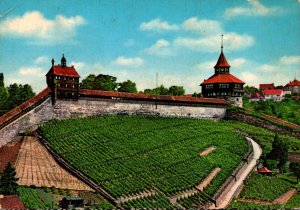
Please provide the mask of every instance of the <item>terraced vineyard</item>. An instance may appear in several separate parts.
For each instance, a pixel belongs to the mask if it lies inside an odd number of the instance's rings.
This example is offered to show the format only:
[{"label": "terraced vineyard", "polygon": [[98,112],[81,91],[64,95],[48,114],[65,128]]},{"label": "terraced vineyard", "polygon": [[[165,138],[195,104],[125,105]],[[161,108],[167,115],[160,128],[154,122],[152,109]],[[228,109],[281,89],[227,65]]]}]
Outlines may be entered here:
[{"label": "terraced vineyard", "polygon": [[[50,144],[52,149],[66,160],[73,166],[102,186],[112,195],[120,201],[124,200],[123,206],[127,208],[131,207],[140,208],[168,208],[172,205],[170,200],[177,195],[184,195],[186,191],[193,191],[209,174],[214,169],[220,166],[221,170],[204,191],[182,197],[174,204],[185,206],[189,208],[205,204],[242,160],[244,156],[248,151],[248,146],[245,138],[238,134],[235,129],[262,134],[256,138],[266,149],[273,139],[274,133],[236,122],[229,121],[217,122],[205,120],[182,118],[165,118],[150,116],[122,116],[106,116],[87,118],[60,120],[53,121],[39,128]],[[297,139],[285,137],[296,151],[300,148]],[[201,158],[200,153],[211,146],[216,147],[214,151]]]}]

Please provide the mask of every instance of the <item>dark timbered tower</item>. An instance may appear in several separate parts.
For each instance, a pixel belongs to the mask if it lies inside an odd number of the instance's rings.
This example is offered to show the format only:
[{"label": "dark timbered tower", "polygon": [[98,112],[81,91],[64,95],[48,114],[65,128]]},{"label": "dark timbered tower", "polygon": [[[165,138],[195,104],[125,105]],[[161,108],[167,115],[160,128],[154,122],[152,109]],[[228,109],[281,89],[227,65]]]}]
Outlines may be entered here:
[{"label": "dark timbered tower", "polygon": [[237,106],[243,107],[242,106],[242,102],[243,88],[244,82],[234,76],[230,74],[230,66],[227,61],[223,52],[223,34],[222,37],[221,53],[217,62],[215,66],[214,67],[215,71],[214,75],[209,78],[200,84],[202,88],[202,94],[204,97],[215,98],[224,98],[231,103]]},{"label": "dark timbered tower", "polygon": [[65,58],[63,54],[61,61],[61,64],[55,65],[54,63],[54,59],[52,59],[52,66],[46,75],[48,88],[49,87],[51,89],[53,102],[57,99],[70,99],[77,100],[79,97],[79,80],[80,76],[75,69],[74,66],[67,66],[66,58]]}]

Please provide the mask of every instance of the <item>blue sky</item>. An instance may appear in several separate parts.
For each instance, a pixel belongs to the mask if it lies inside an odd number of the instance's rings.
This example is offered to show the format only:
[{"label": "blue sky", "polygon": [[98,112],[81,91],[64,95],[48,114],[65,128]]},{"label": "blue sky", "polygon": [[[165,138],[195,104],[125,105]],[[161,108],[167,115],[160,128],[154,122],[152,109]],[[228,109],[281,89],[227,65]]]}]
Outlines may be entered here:
[{"label": "blue sky", "polygon": [[188,93],[201,90],[199,84],[213,74],[213,68],[220,53],[221,34],[224,34],[224,51],[231,68],[231,73],[246,82],[246,84],[258,86],[259,83],[275,83],[275,85],[284,85],[295,77],[300,78],[300,0],[226,0],[108,0],[94,0],[84,1],[80,0],[24,1],[18,0],[14,1],[2,0],[0,4],[0,72],[4,72],[6,85],[16,82],[31,84],[36,92],[46,87],[45,75],[50,68],[52,56],[58,64],[64,52],[68,65],[74,65],[83,79],[89,74],[109,74],[117,77],[119,82],[129,79],[137,83],[138,90],[155,87],[155,76],[157,71],[159,76],[159,83],[166,86],[175,85],[183,85]]}]

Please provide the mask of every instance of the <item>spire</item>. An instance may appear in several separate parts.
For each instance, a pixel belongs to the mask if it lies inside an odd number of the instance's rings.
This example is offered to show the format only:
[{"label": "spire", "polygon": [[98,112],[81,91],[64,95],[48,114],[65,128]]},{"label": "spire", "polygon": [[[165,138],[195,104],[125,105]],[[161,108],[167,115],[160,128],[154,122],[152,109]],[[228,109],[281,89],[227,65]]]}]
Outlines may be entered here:
[{"label": "spire", "polygon": [[55,62],[54,58],[53,57],[51,61],[52,65],[53,67]]},{"label": "spire", "polygon": [[61,61],[61,65],[63,68],[66,67],[66,60],[64,56],[64,55],[63,53]]},{"label": "spire", "polygon": [[221,52],[223,52],[223,34],[220,36],[222,37],[221,40]]}]

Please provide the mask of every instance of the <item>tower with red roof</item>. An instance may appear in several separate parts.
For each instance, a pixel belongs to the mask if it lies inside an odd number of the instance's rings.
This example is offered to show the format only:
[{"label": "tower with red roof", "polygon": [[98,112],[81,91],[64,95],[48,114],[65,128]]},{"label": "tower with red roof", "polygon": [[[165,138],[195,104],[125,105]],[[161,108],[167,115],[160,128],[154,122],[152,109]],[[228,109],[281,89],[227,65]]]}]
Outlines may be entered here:
[{"label": "tower with red roof", "polygon": [[66,59],[63,54],[61,61],[61,64],[55,65],[55,62],[53,58],[52,61],[52,66],[46,75],[47,84],[50,89],[51,89],[53,102],[56,99],[70,99],[77,100],[79,97],[79,80],[80,76],[75,69],[74,66],[67,66],[67,63]]},{"label": "tower with red roof", "polygon": [[223,34],[222,37],[221,53],[217,62],[215,66],[214,67],[215,71],[214,75],[209,78],[208,79],[203,81],[200,85],[202,89],[202,94],[204,97],[213,98],[224,98],[231,103],[238,106],[242,107],[242,97],[244,92],[243,89],[244,82],[231,74],[230,73],[230,66],[226,59],[226,58],[223,52]]}]

